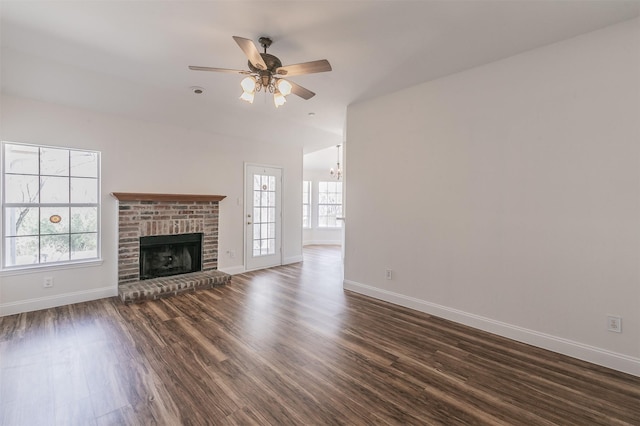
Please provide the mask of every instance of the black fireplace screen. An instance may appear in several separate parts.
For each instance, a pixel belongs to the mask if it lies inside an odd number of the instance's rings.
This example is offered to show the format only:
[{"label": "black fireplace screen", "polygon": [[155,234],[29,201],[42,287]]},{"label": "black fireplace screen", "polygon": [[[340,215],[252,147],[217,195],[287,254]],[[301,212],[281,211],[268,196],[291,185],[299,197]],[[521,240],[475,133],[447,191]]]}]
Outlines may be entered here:
[{"label": "black fireplace screen", "polygon": [[189,234],[169,235],[142,237],[140,239],[140,279],[142,280],[181,274],[198,271],[202,270],[201,254],[202,252],[202,233]]}]

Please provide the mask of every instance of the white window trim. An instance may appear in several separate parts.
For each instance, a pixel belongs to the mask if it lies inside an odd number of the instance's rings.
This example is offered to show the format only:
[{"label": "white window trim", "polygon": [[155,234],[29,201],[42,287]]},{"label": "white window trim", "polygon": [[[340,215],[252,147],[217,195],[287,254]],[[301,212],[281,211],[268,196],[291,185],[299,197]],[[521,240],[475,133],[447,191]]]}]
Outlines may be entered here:
[{"label": "white window trim", "polygon": [[[0,276],[7,276],[24,274],[39,271],[44,272],[54,270],[71,269],[103,265],[103,261],[101,252],[102,242],[101,210],[102,206],[101,187],[102,178],[101,175],[101,152],[87,149],[7,141],[0,141],[0,188],[2,188],[2,197],[0,200],[0,245]],[[89,206],[97,208],[97,238],[96,257],[54,262],[6,266],[4,254],[5,247],[6,225],[4,218],[6,208],[21,206],[26,203],[5,203],[5,149],[6,145],[21,145],[40,148],[63,149],[63,150],[89,152],[97,154],[97,199],[96,203],[57,203],[53,204],[43,203],[34,203],[34,207],[47,207],[60,205],[78,207]]]},{"label": "white window trim", "polygon": [[[320,226],[320,206],[338,206],[343,207],[343,202],[338,204],[339,203],[320,203],[320,183],[329,183],[333,181],[329,180],[319,180],[318,183],[318,192],[317,190],[318,195],[317,212],[317,216],[316,229],[321,230],[339,230],[343,228],[342,223],[337,218],[342,216],[336,216],[336,222],[342,224],[338,226]],[[343,192],[341,189],[341,194],[343,197]]]},{"label": "white window trim", "polygon": [[[303,180],[303,185],[307,184],[308,201],[306,204],[304,198],[302,205],[307,207],[307,211],[308,215],[307,220],[308,225],[305,227],[303,222],[303,229],[313,229],[313,204],[312,200],[313,200],[312,194],[313,186],[313,181],[309,180]],[[303,189],[303,198],[304,196],[304,187]]]}]

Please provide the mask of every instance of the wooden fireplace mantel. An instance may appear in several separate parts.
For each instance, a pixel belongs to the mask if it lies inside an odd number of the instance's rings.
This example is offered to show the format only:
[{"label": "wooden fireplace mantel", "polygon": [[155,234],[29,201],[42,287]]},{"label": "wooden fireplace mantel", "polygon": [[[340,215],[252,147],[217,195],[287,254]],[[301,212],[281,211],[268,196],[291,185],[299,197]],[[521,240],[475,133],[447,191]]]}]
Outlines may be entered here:
[{"label": "wooden fireplace mantel", "polygon": [[222,195],[184,194],[170,194],[148,193],[135,193],[113,192],[110,194],[119,201],[177,201],[181,202],[196,201],[220,201],[227,197]]}]

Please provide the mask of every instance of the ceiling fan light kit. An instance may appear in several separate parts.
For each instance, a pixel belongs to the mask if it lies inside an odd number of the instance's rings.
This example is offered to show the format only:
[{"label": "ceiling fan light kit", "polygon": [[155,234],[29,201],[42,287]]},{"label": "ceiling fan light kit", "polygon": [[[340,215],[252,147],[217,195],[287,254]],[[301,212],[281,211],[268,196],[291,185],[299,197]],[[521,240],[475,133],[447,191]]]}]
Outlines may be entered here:
[{"label": "ceiling fan light kit", "polygon": [[331,66],[326,59],[292,65],[283,66],[279,58],[267,53],[267,49],[273,43],[269,37],[260,37],[259,41],[264,49],[264,53],[260,53],[254,43],[249,39],[233,36],[233,38],[248,58],[248,67],[250,71],[196,66],[189,66],[190,70],[235,73],[247,75],[240,83],[243,92],[239,98],[249,103],[253,103],[256,92],[264,91],[273,94],[274,106],[278,107],[284,105],[287,96],[292,93],[306,100],[314,97],[315,93],[295,83],[285,79],[283,77],[331,71]]},{"label": "ceiling fan light kit", "polygon": [[240,84],[243,90],[240,99],[252,104],[256,93],[261,91],[264,87],[265,92],[273,93],[274,97],[274,103],[277,108],[287,102],[285,97],[291,93],[292,86],[288,81],[281,79],[272,79],[267,86],[264,85],[262,80],[258,80],[253,76],[247,76],[242,80]]}]

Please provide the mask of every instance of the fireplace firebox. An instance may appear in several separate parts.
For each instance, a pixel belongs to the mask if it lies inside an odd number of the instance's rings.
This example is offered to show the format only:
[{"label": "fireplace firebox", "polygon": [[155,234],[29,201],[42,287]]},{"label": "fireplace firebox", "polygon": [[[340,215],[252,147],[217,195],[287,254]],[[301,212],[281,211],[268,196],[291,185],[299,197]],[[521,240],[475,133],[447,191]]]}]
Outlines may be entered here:
[{"label": "fireplace firebox", "polygon": [[164,235],[140,237],[140,280],[183,274],[202,270],[202,233],[192,233],[190,234]]}]

